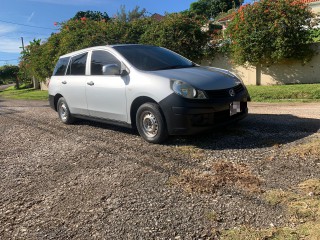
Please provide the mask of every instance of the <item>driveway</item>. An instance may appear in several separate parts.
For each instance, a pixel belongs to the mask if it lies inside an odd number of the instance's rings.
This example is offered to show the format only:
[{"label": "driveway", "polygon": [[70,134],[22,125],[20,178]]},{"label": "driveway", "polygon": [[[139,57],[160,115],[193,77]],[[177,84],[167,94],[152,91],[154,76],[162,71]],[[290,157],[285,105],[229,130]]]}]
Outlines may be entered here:
[{"label": "driveway", "polygon": [[0,85],[0,91],[4,90],[9,87],[12,86],[16,85],[14,84],[10,84],[6,85]]},{"label": "driveway", "polygon": [[236,125],[199,135],[187,137],[172,137],[165,145],[154,145],[146,143],[133,130],[87,121],[79,121],[73,125],[64,125],[58,120],[57,113],[50,109],[47,102],[37,101],[24,101],[0,99],[0,170],[1,176],[0,193],[0,239],[211,239],[215,237],[216,231],[244,225],[260,228],[272,225],[279,226],[285,222],[283,208],[268,204],[263,197],[263,192],[272,189],[288,189],[307,179],[320,177],[320,161],[317,155],[309,155],[307,159],[294,151],[305,144],[319,139],[320,117],[319,103],[295,104],[274,104],[250,103],[250,116]]}]

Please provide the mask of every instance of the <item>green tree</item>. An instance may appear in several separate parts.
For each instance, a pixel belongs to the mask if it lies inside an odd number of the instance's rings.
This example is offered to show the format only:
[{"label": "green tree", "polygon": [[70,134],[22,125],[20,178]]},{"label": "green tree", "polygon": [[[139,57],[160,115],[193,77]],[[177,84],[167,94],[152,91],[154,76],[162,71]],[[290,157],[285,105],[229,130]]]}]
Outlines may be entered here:
[{"label": "green tree", "polygon": [[[41,75],[41,74],[44,70],[44,65],[46,62],[45,58],[48,56],[45,56],[43,51],[44,49],[43,45],[41,45],[41,40],[39,39],[34,39],[34,40],[30,42],[28,46],[25,47],[24,51],[21,52],[21,56],[20,58],[21,60],[19,64],[19,79],[26,83],[31,83],[34,78],[39,79]],[[34,83],[34,87],[36,87],[35,85]]]},{"label": "green tree", "polygon": [[130,17],[130,21],[120,21],[117,19],[103,20],[95,20],[85,17],[77,18],[73,18],[65,22],[54,24],[60,27],[60,32],[51,35],[46,41],[36,40],[30,43],[22,54],[20,65],[21,67],[21,76],[26,76],[30,79],[34,76],[41,81],[51,76],[55,65],[59,57],[67,53],[85,48],[99,45],[137,43],[145,43],[163,46],[171,49],[194,60],[201,58],[208,41],[208,37],[207,33],[200,31],[205,19],[198,17],[191,17],[181,14],[175,14],[171,15],[167,15],[163,21],[157,21],[149,17]]},{"label": "green tree", "polygon": [[144,8],[140,10],[140,8],[141,7],[137,6],[132,10],[129,10],[127,13],[125,5],[121,5],[120,7],[120,11],[117,12],[116,19],[123,22],[129,22],[146,17],[146,13],[147,13],[146,9]]},{"label": "green tree", "polygon": [[172,50],[195,61],[200,59],[204,56],[206,47],[209,40],[209,35],[201,29],[205,21],[201,21],[196,18],[191,18],[184,14],[170,14],[165,17],[163,21],[155,21],[145,32],[141,37],[141,42],[143,43],[161,46]]},{"label": "green tree", "polygon": [[90,19],[95,21],[99,21],[103,20],[108,21],[110,19],[107,13],[106,12],[92,11],[80,11],[76,13],[77,14],[73,17],[73,21],[74,20],[78,19],[76,20]]},{"label": "green tree", "polygon": [[208,19],[213,18],[214,18],[221,12],[226,12],[230,9],[239,7],[243,2],[243,0],[199,0],[190,4],[190,11],[198,15],[203,15],[207,17]]},{"label": "green tree", "polygon": [[278,0],[274,1],[266,0],[262,0],[253,4],[241,6],[239,10],[234,16],[234,18],[229,25],[227,29],[227,34],[231,40],[230,48],[232,57],[234,62],[240,64],[248,63],[257,66],[257,78],[259,82],[259,72],[262,64],[271,64],[283,61],[290,58],[306,61],[312,57],[313,51],[308,44],[309,38],[309,32],[311,25],[312,14],[308,8],[302,1],[290,0]]},{"label": "green tree", "polygon": [[15,88],[19,89],[19,81],[18,77],[19,67],[14,65],[5,65],[0,67],[0,79],[4,80],[2,81],[14,80],[16,84]]}]

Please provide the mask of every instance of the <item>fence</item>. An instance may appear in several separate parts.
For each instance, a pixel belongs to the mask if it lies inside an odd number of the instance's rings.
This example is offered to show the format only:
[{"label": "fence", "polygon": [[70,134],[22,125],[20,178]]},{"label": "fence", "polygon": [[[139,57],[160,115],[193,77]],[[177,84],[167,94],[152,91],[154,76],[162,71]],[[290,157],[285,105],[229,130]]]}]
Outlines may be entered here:
[{"label": "fence", "polygon": [[[291,60],[281,64],[276,64],[269,66],[261,66],[261,79],[258,78],[257,70],[260,70],[253,66],[246,67],[233,65],[228,58],[222,55],[218,55],[212,60],[205,60],[201,62],[201,65],[205,65],[210,66],[227,69],[235,73],[241,77],[245,84],[250,85],[268,85],[283,84],[306,83],[320,83],[320,54],[316,54],[312,59],[312,60],[304,65],[300,62]],[[318,43],[313,45],[317,52],[320,52],[320,43]]]}]

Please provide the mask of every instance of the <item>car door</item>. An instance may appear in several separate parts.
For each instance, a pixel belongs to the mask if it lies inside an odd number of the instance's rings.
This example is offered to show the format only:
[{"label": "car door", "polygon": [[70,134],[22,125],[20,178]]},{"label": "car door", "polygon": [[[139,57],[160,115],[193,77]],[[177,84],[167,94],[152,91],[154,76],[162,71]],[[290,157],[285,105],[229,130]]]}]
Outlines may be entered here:
[{"label": "car door", "polygon": [[107,65],[114,64],[121,66],[121,62],[113,55],[110,52],[102,50],[95,50],[97,51],[92,51],[91,56],[90,68],[91,68],[90,74],[87,78],[86,91],[86,95],[88,107],[89,114],[93,117],[125,122],[127,121],[126,104],[126,76],[122,76],[119,74],[115,74],[103,75],[103,67]]},{"label": "car door", "polygon": [[86,100],[86,94],[85,90],[86,84],[86,66],[88,53],[83,53],[78,55],[71,57],[66,73],[66,75],[60,78],[61,83],[61,92],[62,96],[66,99],[67,103],[72,114],[88,115],[87,105]]}]

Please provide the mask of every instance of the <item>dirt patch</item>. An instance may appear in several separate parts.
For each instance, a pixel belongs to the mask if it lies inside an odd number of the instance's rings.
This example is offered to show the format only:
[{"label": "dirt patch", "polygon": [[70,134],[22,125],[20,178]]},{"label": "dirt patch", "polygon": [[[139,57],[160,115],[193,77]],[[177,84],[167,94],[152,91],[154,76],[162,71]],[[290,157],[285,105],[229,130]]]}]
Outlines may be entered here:
[{"label": "dirt patch", "polygon": [[246,165],[242,164],[237,164],[226,161],[220,161],[212,164],[209,169],[205,170],[196,170],[194,169],[182,170],[179,175],[171,178],[170,182],[176,185],[189,192],[194,192],[212,194],[216,193],[220,188],[235,187],[249,193],[261,193],[261,179],[253,174],[251,170]]}]

